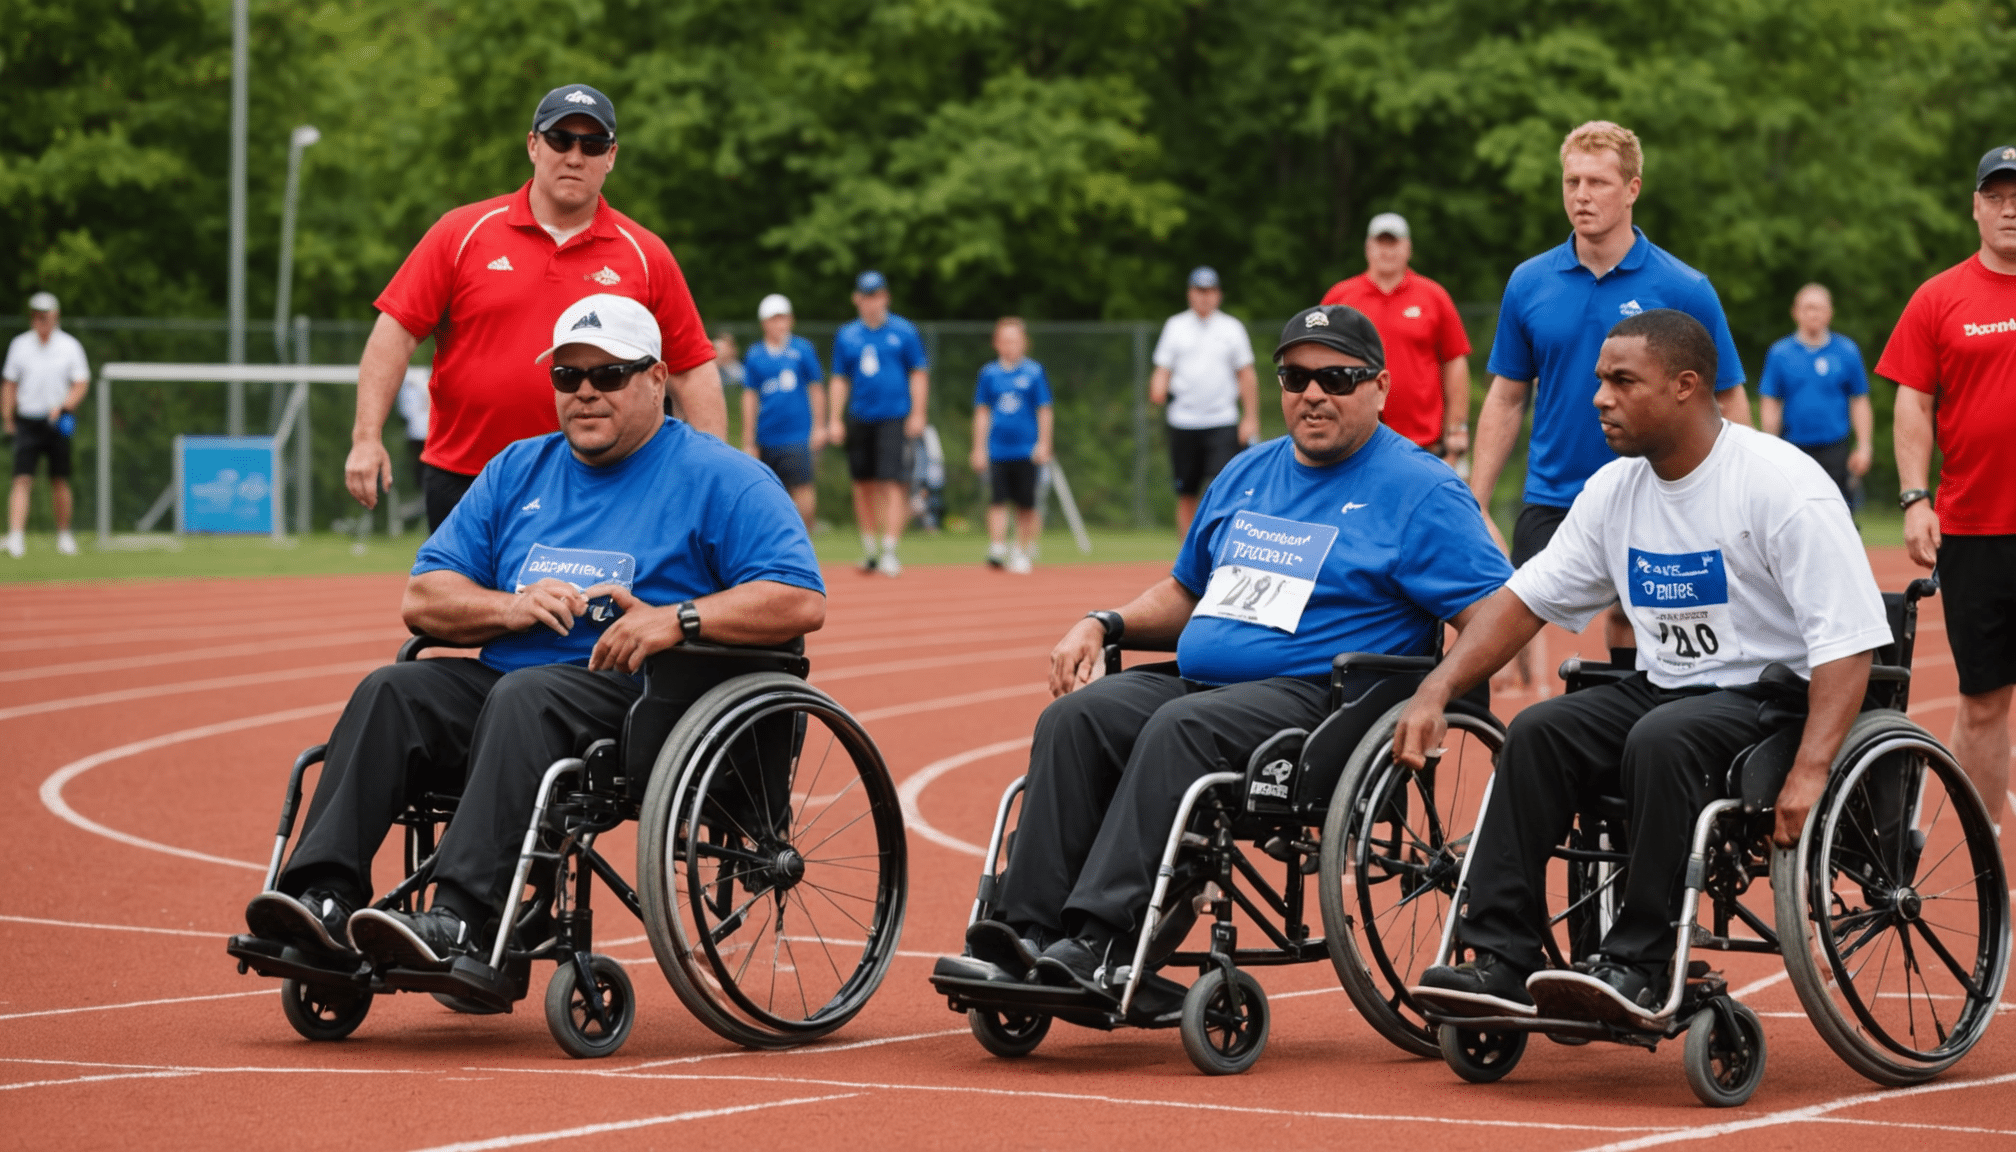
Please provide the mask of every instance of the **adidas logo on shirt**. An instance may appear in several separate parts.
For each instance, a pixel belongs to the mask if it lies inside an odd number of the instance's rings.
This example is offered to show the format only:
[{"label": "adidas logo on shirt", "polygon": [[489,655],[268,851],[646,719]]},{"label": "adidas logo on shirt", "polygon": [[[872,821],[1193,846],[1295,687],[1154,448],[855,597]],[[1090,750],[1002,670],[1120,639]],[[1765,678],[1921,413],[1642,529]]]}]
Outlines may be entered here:
[{"label": "adidas logo on shirt", "polygon": [[491,270],[504,271],[512,271],[514,270],[507,256],[501,256],[488,264],[487,268]]},{"label": "adidas logo on shirt", "polygon": [[542,506],[539,498],[535,497],[532,501],[522,507],[520,511],[529,512],[539,510]]},{"label": "adidas logo on shirt", "polygon": [[1622,316],[1629,317],[1639,314],[1644,311],[1643,307],[1633,298],[1619,305],[1619,311]]}]

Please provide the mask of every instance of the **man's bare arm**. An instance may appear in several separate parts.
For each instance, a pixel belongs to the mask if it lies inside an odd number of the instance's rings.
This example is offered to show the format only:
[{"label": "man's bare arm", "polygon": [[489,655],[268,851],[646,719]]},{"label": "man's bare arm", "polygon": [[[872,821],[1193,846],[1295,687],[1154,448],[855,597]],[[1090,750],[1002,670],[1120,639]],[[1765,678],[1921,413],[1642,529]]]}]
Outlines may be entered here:
[{"label": "man's bare arm", "polygon": [[[822,628],[826,609],[825,596],[814,590],[774,581],[753,581],[693,600],[700,619],[700,637],[703,641],[740,645],[779,645]],[[584,597],[608,594],[624,612],[601,635],[590,657],[590,670],[616,669],[635,673],[646,657],[682,643],[684,636],[676,605],[647,605],[619,585],[600,585],[585,590]]]},{"label": "man's bare arm", "polygon": [[360,360],[356,410],[352,434],[352,446],[345,465],[345,486],[354,499],[366,507],[375,509],[381,484],[387,491],[393,487],[392,464],[382,442],[384,424],[395,402],[412,355],[420,341],[388,314],[379,314]]},{"label": "man's bare arm", "polygon": [[562,636],[569,634],[576,618],[586,612],[586,597],[572,585],[549,577],[516,594],[486,588],[459,572],[437,570],[410,577],[402,602],[402,617],[409,629],[456,644],[476,646],[502,636],[543,626]]},{"label": "man's bare arm", "polygon": [[1780,435],[1782,428],[1783,400],[1775,397],[1763,396],[1760,400],[1760,430],[1774,436]]},{"label": "man's bare arm", "polygon": [[1402,715],[1395,733],[1394,750],[1396,759],[1410,768],[1421,768],[1429,751],[1440,746],[1445,729],[1444,712],[1449,701],[1480,684],[1517,655],[1545,623],[1510,588],[1502,588],[1479,604],[1473,604],[1456,618],[1459,639],[1440,664],[1420,685]]},{"label": "man's bare arm", "polygon": [[905,428],[906,437],[913,439],[922,435],[928,418],[929,380],[928,370],[923,369],[912,369],[908,379],[911,402],[911,412],[906,419]]},{"label": "man's bare arm", "polygon": [[827,441],[832,446],[842,446],[845,442],[845,432],[844,417],[849,397],[850,383],[848,377],[836,373],[829,380],[827,390]]},{"label": "man's bare arm", "polygon": [[1861,706],[1866,692],[1874,653],[1866,652],[1813,667],[1808,694],[1808,713],[1794,764],[1780,790],[1775,806],[1774,844],[1786,848],[1795,847],[1804,829],[1811,808],[1824,790],[1832,763]]},{"label": "man's bare arm", "polygon": [[62,405],[62,410],[73,414],[78,412],[88,392],[90,381],[89,376],[79,378],[73,381]]},{"label": "man's bare arm", "polygon": [[1151,373],[1149,384],[1149,399],[1152,404],[1161,405],[1168,403],[1172,373],[1168,368],[1157,367]]},{"label": "man's bare arm", "polygon": [[1238,369],[1237,384],[1241,416],[1238,428],[1239,440],[1242,446],[1256,443],[1259,437],[1260,419],[1258,405],[1257,372],[1252,364]]},{"label": "man's bare arm", "polygon": [[0,423],[6,434],[12,436],[15,431],[15,403],[17,388],[16,382],[11,380],[0,381]]},{"label": "man's bare arm", "polygon": [[1470,487],[1489,522],[1492,496],[1501,474],[1517,443],[1530,383],[1494,375],[1480,410],[1472,444]]},{"label": "man's bare arm", "polygon": [[756,389],[752,387],[745,387],[741,398],[742,418],[742,431],[741,438],[743,451],[752,456],[758,455],[755,437],[755,432],[759,411]]},{"label": "man's bare arm", "polygon": [[[1172,577],[1165,577],[1119,609],[1127,637],[1148,643],[1174,645],[1199,598]],[[1050,685],[1054,696],[1060,696],[1083,686],[1103,675],[1104,628],[1098,621],[1088,618],[1077,621],[1052,651]]]},{"label": "man's bare arm", "polygon": [[[1896,394],[1893,435],[1900,487],[1904,491],[1929,488],[1929,472],[1934,441],[1934,397],[1930,394],[1900,385]],[[1928,569],[1935,566],[1941,539],[1940,524],[1931,499],[1915,502],[1905,513],[1905,540],[1908,553],[1913,561]]]},{"label": "man's bare arm", "polygon": [[1469,416],[1470,382],[1467,356],[1458,356],[1442,363],[1442,385],[1445,408],[1442,432],[1444,458],[1451,460],[1458,459],[1470,450]]},{"label": "man's bare arm", "polygon": [[667,389],[676,398],[681,419],[697,430],[713,435],[725,441],[727,436],[727,411],[716,361],[709,360],[684,372],[668,376]]},{"label": "man's bare arm", "polygon": [[1851,398],[1849,408],[1850,420],[1855,440],[1848,464],[1848,471],[1855,476],[1865,476],[1872,465],[1873,406],[1867,394]]},{"label": "man's bare arm", "polygon": [[1745,426],[1752,426],[1751,409],[1747,389],[1739,384],[1716,393],[1717,403],[1723,417],[1733,423]]}]

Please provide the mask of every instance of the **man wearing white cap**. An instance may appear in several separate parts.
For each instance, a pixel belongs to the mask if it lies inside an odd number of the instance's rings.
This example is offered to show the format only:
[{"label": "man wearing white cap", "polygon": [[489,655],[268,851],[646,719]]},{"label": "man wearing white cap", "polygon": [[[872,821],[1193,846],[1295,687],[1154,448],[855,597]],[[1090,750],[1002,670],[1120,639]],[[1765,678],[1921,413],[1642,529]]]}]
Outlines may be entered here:
[{"label": "man wearing white cap", "polygon": [[[549,368],[560,432],[514,442],[490,461],[439,530],[421,547],[403,598],[403,620],[411,630],[482,651],[480,656],[395,663],[367,675],[336,725],[302,837],[276,885],[247,906],[252,934],[305,949],[328,964],[351,964],[361,952],[402,967],[439,970],[489,937],[507,896],[512,867],[544,768],[598,738],[614,736],[641,688],[636,673],[647,656],[690,640],[749,645],[781,644],[824,624],[824,590],[810,542],[781,485],[757,462],[662,412],[666,379],[658,326],[647,307],[628,297],[596,294],[566,309],[555,326]],[[415,916],[359,911],[372,897],[371,860],[399,810],[408,772],[430,773],[452,787],[467,771],[461,801],[436,855],[434,906]]]},{"label": "man wearing white cap", "polygon": [[780,477],[808,528],[813,520],[815,510],[814,459],[824,443],[825,391],[818,353],[809,341],[793,334],[794,315],[790,300],[774,292],[761,300],[758,311],[764,339],[745,354],[742,437],[744,451],[758,457]]},{"label": "man wearing white cap", "polygon": [[69,479],[72,470],[71,443],[74,415],[88,391],[89,371],[83,347],[75,338],[59,329],[59,302],[54,295],[43,290],[30,297],[31,329],[11,341],[0,376],[0,411],[7,436],[13,441],[13,479],[9,497],[9,529],[5,546],[10,556],[20,558],[25,554],[25,530],[34,476],[42,456],[48,459],[58,552],[73,556],[78,550],[71,528],[73,501]]},{"label": "man wearing white cap", "polygon": [[1188,309],[1167,319],[1152,356],[1154,367],[1149,386],[1152,403],[1167,404],[1168,442],[1177,503],[1178,535],[1186,535],[1204,490],[1236,453],[1258,439],[1259,424],[1255,359],[1244,323],[1218,310],[1222,295],[1218,273],[1206,265],[1192,270],[1188,282]]}]

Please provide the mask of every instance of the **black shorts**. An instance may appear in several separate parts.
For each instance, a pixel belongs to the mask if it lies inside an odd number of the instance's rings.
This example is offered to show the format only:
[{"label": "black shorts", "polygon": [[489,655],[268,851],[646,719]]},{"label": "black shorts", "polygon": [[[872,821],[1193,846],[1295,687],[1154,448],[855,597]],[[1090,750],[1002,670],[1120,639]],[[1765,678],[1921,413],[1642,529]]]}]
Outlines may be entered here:
[{"label": "black shorts", "polygon": [[814,475],[813,460],[809,442],[779,445],[758,445],[759,460],[774,472],[788,489],[812,484]]},{"label": "black shorts", "polygon": [[1168,440],[1173,480],[1176,493],[1181,496],[1198,496],[1241,449],[1236,425],[1194,430],[1168,427]]},{"label": "black shorts", "polygon": [[878,480],[896,482],[907,481],[905,418],[868,422],[864,422],[848,417],[846,429],[846,449],[848,457],[850,477],[857,482]]},{"label": "black shorts", "polygon": [[1844,438],[1831,444],[1823,445],[1795,445],[1817,462],[1841,491],[1844,499],[1851,501],[1847,464],[1851,448],[1851,438]]},{"label": "black shorts", "polygon": [[1510,559],[1516,569],[1545,549],[1567,514],[1569,508],[1531,504],[1523,504],[1516,521]]},{"label": "black shorts", "polygon": [[989,477],[991,492],[991,505],[1001,505],[1011,503],[1024,510],[1033,510],[1036,504],[1038,468],[1031,459],[1016,460],[990,460]]},{"label": "black shorts", "polygon": [[1938,554],[1939,593],[1947,628],[1947,637],[1958,673],[1960,693],[1977,696],[2016,682],[2016,582],[2010,575],[2016,568],[2016,535],[1969,536],[1943,535]]},{"label": "black shorts", "polygon": [[475,477],[453,472],[422,462],[422,491],[430,533],[438,530],[473,484]]},{"label": "black shorts", "polygon": [[61,434],[50,419],[17,417],[13,451],[13,476],[34,476],[39,462],[45,455],[49,461],[48,472],[52,480],[68,480],[72,474],[72,455],[70,438]]}]

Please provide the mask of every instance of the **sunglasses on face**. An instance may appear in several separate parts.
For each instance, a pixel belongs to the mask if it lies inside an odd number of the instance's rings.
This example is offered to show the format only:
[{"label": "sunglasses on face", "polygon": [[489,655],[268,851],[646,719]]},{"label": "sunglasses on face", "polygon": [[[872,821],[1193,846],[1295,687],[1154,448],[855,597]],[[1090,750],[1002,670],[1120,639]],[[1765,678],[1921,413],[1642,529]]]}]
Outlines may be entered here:
[{"label": "sunglasses on face", "polygon": [[554,363],[549,370],[552,383],[555,389],[563,393],[572,394],[578,392],[584,380],[591,384],[598,393],[611,393],[626,388],[633,375],[646,370],[656,363],[656,359],[648,356],[631,362],[606,364],[584,369]]},{"label": "sunglasses on face", "polygon": [[572,150],[577,141],[584,155],[594,157],[603,155],[615,144],[615,137],[610,134],[577,133],[557,128],[543,130],[541,135],[550,148],[559,153],[566,153]]},{"label": "sunglasses on face", "polygon": [[1329,396],[1346,396],[1352,394],[1360,385],[1377,377],[1382,369],[1365,366],[1331,366],[1315,369],[1283,365],[1277,368],[1277,375],[1281,387],[1288,392],[1301,395],[1313,381]]}]

